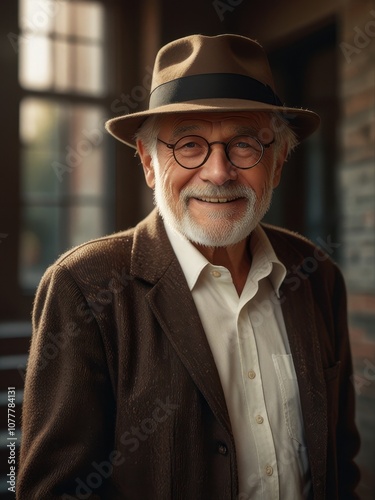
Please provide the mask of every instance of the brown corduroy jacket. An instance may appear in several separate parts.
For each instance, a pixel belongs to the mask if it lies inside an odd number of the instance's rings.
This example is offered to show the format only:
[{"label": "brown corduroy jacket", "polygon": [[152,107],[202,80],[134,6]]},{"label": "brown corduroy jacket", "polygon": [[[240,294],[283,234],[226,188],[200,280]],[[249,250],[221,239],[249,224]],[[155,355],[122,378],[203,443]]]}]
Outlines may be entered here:
[{"label": "brown corduroy jacket", "polygon": [[[83,499],[176,500],[236,500],[238,493],[236,455],[229,417],[217,370],[191,295],[159,216],[154,211],[147,219],[131,230],[90,242],[67,253],[48,269],[37,292],[33,316],[34,328],[24,396],[22,440],[17,488],[17,500]],[[359,475],[353,459],[359,448],[359,439],[354,421],[354,392],[351,380],[352,369],[346,317],[345,288],[340,272],[328,256],[336,246],[329,237],[323,241],[326,253],[306,240],[286,231],[263,226],[278,256],[288,269],[281,291],[282,308],[298,380],[311,471],[314,500],[356,498],[354,491]]]}]

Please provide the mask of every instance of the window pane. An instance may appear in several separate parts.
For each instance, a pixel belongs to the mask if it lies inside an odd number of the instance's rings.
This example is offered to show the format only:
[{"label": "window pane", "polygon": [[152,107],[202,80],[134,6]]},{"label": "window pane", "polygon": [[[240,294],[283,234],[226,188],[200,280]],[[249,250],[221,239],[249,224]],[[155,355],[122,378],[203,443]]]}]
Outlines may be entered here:
[{"label": "window pane", "polygon": [[90,2],[78,2],[78,1],[71,5],[74,15],[74,29],[72,34],[77,36],[90,38],[94,40],[103,40],[103,19],[104,15],[103,11],[103,7],[100,3],[92,1]]},{"label": "window pane", "polygon": [[102,93],[104,89],[103,82],[104,71],[103,62],[103,50],[101,46],[78,44],[76,46],[75,86],[75,90],[79,92],[86,92],[98,95]]},{"label": "window pane", "polygon": [[34,98],[26,98],[21,102],[20,113],[20,135],[21,141],[24,146],[34,147],[39,146],[48,147],[56,149],[60,141],[60,133],[61,129],[59,124],[63,117],[63,108],[55,102],[46,99]]},{"label": "window pane", "polygon": [[72,46],[70,43],[63,40],[58,40],[54,42],[55,67],[54,65],[54,90],[62,92],[66,92],[72,89],[72,71],[74,73],[74,68],[72,68],[70,57],[70,54],[72,54]]},{"label": "window pane", "polygon": [[54,167],[54,162],[63,156],[61,153],[62,129],[61,125],[64,121],[64,109],[52,101],[29,98],[22,101],[20,111],[20,135],[22,146],[22,167],[21,171],[22,187],[22,199],[25,200],[36,196],[46,198],[56,197],[60,190],[60,186],[61,182],[56,174]]},{"label": "window pane", "polygon": [[105,140],[105,133],[103,123],[105,119],[104,112],[101,107],[93,105],[78,105],[71,108],[69,115],[69,121],[66,126],[66,134],[67,139],[64,145],[65,159],[65,171],[64,175],[65,185],[65,189],[73,196],[90,195],[103,196],[107,187],[105,180],[107,177],[104,162]]},{"label": "window pane", "polygon": [[69,211],[67,227],[69,231],[69,240],[73,246],[94,238],[104,235],[106,231],[105,217],[106,207],[104,205],[90,205],[79,204],[71,206]]},{"label": "window pane", "polygon": [[72,2],[60,1],[59,4],[60,8],[57,16],[56,15],[55,28],[55,32],[60,35],[69,36],[71,33],[70,24],[72,20]]},{"label": "window pane", "polygon": [[48,33],[52,32],[56,16],[58,15],[60,8],[60,3],[53,0],[19,0],[19,23],[21,30],[43,33]]},{"label": "window pane", "polygon": [[23,211],[20,251],[20,276],[21,286],[25,289],[32,289],[36,287],[42,275],[47,267],[55,260],[59,253],[59,208],[55,207],[27,207]]},{"label": "window pane", "polygon": [[104,123],[105,117],[103,107],[92,105],[68,105],[48,100],[30,98],[22,100],[20,112],[20,134],[22,147],[22,185],[23,199],[29,199],[36,195],[46,197],[64,193],[74,195],[91,195],[102,196],[108,186],[105,181],[108,177],[104,163],[105,139]]},{"label": "window pane", "polygon": [[23,87],[38,90],[54,89],[63,92],[73,91],[98,95],[102,95],[104,88],[104,59],[103,54],[104,28],[104,8],[100,2],[90,1],[84,1],[20,0],[20,25],[22,32],[20,45],[19,74],[20,83]]},{"label": "window pane", "polygon": [[79,167],[74,169],[69,177],[70,185],[70,193],[73,195],[88,196],[99,196],[103,194],[103,189],[106,185],[104,177],[103,166],[103,150],[99,148],[96,148],[88,155],[83,160]]},{"label": "window pane", "polygon": [[24,42],[20,44],[19,63],[19,79],[22,86],[26,88],[30,88],[38,90],[46,89],[52,86],[52,81],[51,50],[52,46],[50,40],[45,38],[28,34]]},{"label": "window pane", "polygon": [[72,36],[88,38],[94,40],[103,40],[104,36],[104,11],[103,7],[100,3],[93,1],[74,1],[59,1],[60,7],[58,15],[56,18],[56,24],[55,29],[58,34],[66,36]]},{"label": "window pane", "polygon": [[71,91],[96,95],[101,95],[104,90],[104,85],[103,50],[101,46],[91,45],[83,43],[73,43],[59,40],[53,43],[55,56],[54,81],[54,87],[56,91],[67,92]]},{"label": "window pane", "polygon": [[57,200],[60,193],[60,183],[52,167],[55,157],[52,151],[25,150],[22,154],[22,161],[23,165],[22,174],[22,195],[23,201],[30,201],[35,200],[47,202],[52,199]]}]

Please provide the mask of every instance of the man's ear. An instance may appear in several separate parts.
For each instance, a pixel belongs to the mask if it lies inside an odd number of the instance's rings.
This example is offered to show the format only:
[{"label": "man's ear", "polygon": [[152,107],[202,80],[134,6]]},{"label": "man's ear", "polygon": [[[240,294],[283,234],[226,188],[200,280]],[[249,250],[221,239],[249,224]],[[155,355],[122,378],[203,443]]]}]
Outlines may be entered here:
[{"label": "man's ear", "polygon": [[280,149],[277,155],[276,162],[274,169],[273,186],[273,188],[275,188],[279,185],[281,178],[282,171],[287,155],[287,144],[285,144],[283,148],[284,149]]},{"label": "man's ear", "polygon": [[138,154],[141,160],[144,173],[146,182],[149,187],[153,189],[155,185],[155,179],[154,168],[153,168],[151,155],[146,150],[142,141],[138,139],[136,144],[137,148]]}]

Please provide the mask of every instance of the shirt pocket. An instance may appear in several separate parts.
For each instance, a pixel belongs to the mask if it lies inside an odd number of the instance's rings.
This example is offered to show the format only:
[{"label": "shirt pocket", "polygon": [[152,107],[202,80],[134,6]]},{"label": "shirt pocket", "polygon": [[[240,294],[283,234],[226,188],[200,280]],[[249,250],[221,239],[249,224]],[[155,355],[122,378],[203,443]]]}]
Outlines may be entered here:
[{"label": "shirt pocket", "polygon": [[304,431],[299,393],[297,379],[291,354],[272,354],[273,361],[279,384],[281,395],[285,424],[290,438],[296,441],[303,446],[305,445]]}]

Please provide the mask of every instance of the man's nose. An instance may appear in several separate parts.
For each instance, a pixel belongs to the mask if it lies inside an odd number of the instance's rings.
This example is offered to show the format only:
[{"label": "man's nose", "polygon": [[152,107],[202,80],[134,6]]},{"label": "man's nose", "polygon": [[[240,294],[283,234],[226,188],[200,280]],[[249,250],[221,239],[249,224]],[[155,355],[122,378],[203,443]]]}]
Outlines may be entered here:
[{"label": "man's nose", "polygon": [[222,185],[231,180],[237,179],[238,171],[230,162],[221,143],[211,145],[211,152],[207,160],[200,170],[200,176],[202,180],[210,182],[215,185]]}]

